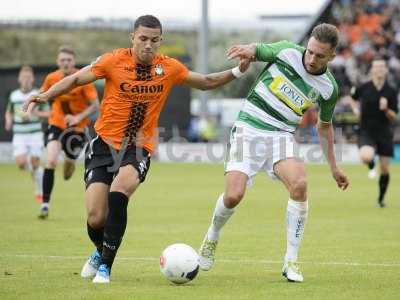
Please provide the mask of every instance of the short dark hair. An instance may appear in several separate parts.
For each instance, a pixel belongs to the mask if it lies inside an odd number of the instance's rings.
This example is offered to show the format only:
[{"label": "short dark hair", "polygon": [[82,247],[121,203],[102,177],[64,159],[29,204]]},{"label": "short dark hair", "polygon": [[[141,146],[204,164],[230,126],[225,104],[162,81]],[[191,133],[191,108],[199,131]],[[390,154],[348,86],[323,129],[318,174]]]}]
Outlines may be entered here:
[{"label": "short dark hair", "polygon": [[369,67],[371,70],[374,64],[375,63],[379,62],[383,62],[386,69],[387,67],[388,69],[388,65],[387,62],[383,56],[378,55],[374,57],[370,63]]},{"label": "short dark hair", "polygon": [[339,40],[339,35],[337,27],[331,24],[326,23],[322,23],[314,27],[311,33],[310,37],[314,37],[317,40],[322,43],[329,43],[331,46],[331,48],[335,49],[338,44]]},{"label": "short dark hair", "polygon": [[152,15],[144,15],[137,18],[134,23],[134,31],[136,31],[140,25],[141,26],[151,28],[159,28],[161,33],[162,33],[162,26],[160,21],[159,20],[159,19]]},{"label": "short dark hair", "polygon": [[58,50],[58,53],[65,53],[75,56],[75,52],[71,47],[67,46],[63,45],[65,46],[60,46]]}]

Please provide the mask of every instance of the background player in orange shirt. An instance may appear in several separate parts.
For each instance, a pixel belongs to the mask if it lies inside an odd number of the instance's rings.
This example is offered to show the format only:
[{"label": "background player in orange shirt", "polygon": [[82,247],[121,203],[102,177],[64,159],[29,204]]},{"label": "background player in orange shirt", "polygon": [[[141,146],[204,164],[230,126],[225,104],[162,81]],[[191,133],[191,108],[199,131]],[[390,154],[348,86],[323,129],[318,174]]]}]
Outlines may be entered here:
[{"label": "background player in orange shirt", "polygon": [[177,60],[157,54],[162,40],[162,27],[160,21],[153,15],[140,16],[135,22],[133,31],[131,35],[133,47],[126,49],[117,49],[100,57],[90,66],[86,67],[56,84],[48,91],[26,101],[25,107],[30,109],[29,104],[43,102],[67,92],[73,88],[89,83],[101,78],[106,80],[104,94],[100,109],[100,115],[95,125],[97,136],[91,141],[87,151],[85,176],[86,186],[87,227],[89,236],[97,249],[89,258],[81,272],[82,277],[94,277],[93,282],[106,283],[110,282],[110,271],[117,251],[121,243],[127,223],[127,207],[129,198],[145,177],[149,167],[151,155],[157,135],[158,117],[170,90],[174,85],[185,84],[195,88],[204,90],[213,89],[229,82],[242,75],[249,65],[250,61],[246,59],[241,60],[239,66],[222,72],[205,75],[190,71]]},{"label": "background player in orange shirt", "polygon": [[[87,84],[80,87],[75,88],[65,94],[49,98],[51,105],[51,109],[48,121],[49,125],[45,133],[45,143],[47,151],[47,162],[43,177],[43,202],[40,211],[39,218],[47,218],[50,198],[54,183],[54,173],[61,149],[65,155],[63,172],[65,180],[69,179],[72,175],[75,168],[75,162],[84,146],[86,140],[84,130],[89,122],[88,116],[96,111],[98,108],[97,92],[93,84]],[[71,48],[65,47],[60,47],[57,59],[58,70],[47,75],[40,91],[44,92],[68,75],[74,74],[79,70],[75,68],[75,53]]]}]

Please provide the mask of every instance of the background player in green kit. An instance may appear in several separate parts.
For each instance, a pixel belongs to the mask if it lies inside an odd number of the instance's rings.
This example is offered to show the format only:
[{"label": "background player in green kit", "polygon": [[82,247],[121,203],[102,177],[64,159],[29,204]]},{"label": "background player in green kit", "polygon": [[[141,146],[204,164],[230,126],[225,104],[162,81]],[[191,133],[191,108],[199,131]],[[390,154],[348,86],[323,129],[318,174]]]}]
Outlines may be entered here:
[{"label": "background player in green kit", "polygon": [[11,92],[8,103],[5,115],[5,129],[8,131],[13,130],[13,155],[15,158],[17,166],[22,170],[30,170],[35,184],[35,197],[37,201],[42,202],[42,182],[43,170],[40,164],[40,159],[43,149],[43,138],[42,127],[40,117],[47,117],[48,112],[43,111],[43,105],[34,111],[29,115],[23,112],[22,107],[25,100],[30,96],[39,92],[34,87],[34,74],[31,66],[23,66],[20,70],[18,78],[19,88]]},{"label": "background player in green kit", "polygon": [[339,188],[346,189],[349,183],[343,172],[337,168],[334,150],[334,139],[331,119],[338,96],[337,85],[326,65],[335,57],[335,51],[338,41],[338,32],[335,26],[328,24],[320,24],[313,29],[306,48],[297,45],[287,41],[282,41],[271,44],[254,44],[234,46],[228,50],[228,57],[255,60],[268,63],[252,87],[232,129],[225,166],[225,192],[218,197],[211,223],[199,251],[200,259],[200,267],[204,270],[210,270],[214,263],[216,247],[219,239],[220,230],[232,215],[235,208],[243,198],[246,188],[259,170],[265,172],[270,176],[281,180],[289,192],[287,211],[287,248],[282,273],[289,281],[302,282],[303,277],[296,262],[299,248],[303,235],[308,212],[307,182],[304,163],[295,157],[293,133],[297,128],[303,114],[314,102],[320,106],[318,128],[321,146],[330,168],[333,177]]}]

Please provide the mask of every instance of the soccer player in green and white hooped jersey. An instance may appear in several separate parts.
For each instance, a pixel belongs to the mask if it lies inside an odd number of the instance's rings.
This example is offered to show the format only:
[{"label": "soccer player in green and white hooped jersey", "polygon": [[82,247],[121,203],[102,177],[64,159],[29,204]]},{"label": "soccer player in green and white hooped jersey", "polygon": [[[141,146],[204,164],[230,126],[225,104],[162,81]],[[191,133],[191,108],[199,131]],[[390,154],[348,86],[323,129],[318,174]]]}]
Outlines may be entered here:
[{"label": "soccer player in green and white hooped jersey", "polygon": [[12,128],[13,134],[13,155],[20,170],[30,170],[36,187],[35,196],[36,200],[42,202],[42,182],[43,170],[40,166],[40,158],[42,154],[43,144],[43,138],[42,127],[40,117],[47,117],[47,112],[35,110],[30,116],[23,112],[22,107],[25,101],[29,96],[37,94],[38,90],[33,87],[34,79],[34,74],[31,66],[23,66],[20,70],[18,79],[19,85],[19,89],[13,91],[10,95],[5,115],[5,129],[9,132]]},{"label": "soccer player in green and white hooped jersey", "polygon": [[334,141],[331,121],[338,94],[336,82],[327,68],[327,64],[335,57],[335,51],[338,41],[338,32],[335,26],[328,24],[320,24],[313,29],[306,48],[297,45],[287,41],[282,41],[271,44],[254,44],[233,46],[228,51],[228,57],[262,61],[267,62],[267,66],[261,73],[251,89],[236,122],[232,129],[225,167],[225,192],[219,196],[210,225],[199,251],[199,263],[202,270],[209,270],[214,264],[216,247],[218,242],[221,229],[231,216],[244,195],[247,186],[258,171],[263,171],[273,178],[279,178],[288,190],[289,196],[286,216],[287,222],[287,248],[283,264],[282,274],[290,281],[301,282],[303,277],[297,264],[298,251],[303,235],[308,212],[307,183],[304,162],[295,157],[293,134],[297,127],[304,112],[314,103],[318,103],[320,108],[318,130],[321,146],[329,164],[332,175],[340,189],[346,189],[348,185],[347,177],[337,168],[333,145]]}]

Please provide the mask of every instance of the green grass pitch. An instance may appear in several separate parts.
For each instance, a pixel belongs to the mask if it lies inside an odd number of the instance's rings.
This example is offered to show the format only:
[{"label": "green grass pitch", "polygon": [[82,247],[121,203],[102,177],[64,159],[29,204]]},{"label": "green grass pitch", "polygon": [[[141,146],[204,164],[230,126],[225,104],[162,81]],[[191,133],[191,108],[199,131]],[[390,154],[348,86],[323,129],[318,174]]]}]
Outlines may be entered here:
[{"label": "green grass pitch", "polygon": [[282,185],[260,173],[235,214],[224,228],[217,253],[216,265],[210,272],[201,272],[195,280],[186,285],[176,286],[164,279],[159,270],[159,255],[167,245],[178,242],[186,243],[197,249],[208,226],[216,198],[223,189],[223,165],[165,164],[153,162],[146,181],[132,197],[128,209],[128,227],[114,266],[110,285],[95,285],[79,276],[80,269],[93,248],[86,235],[83,175],[81,165],[71,181],[64,182],[59,169],[56,174],[55,186],[48,220],[42,221],[36,218],[39,206],[32,198],[33,185],[28,174],[20,171],[13,165],[0,165],[0,299],[241,299],[400,299],[400,165],[392,166],[391,182],[386,199],[387,207],[383,209],[376,208],[377,180],[367,180],[367,169],[362,166],[343,166],[351,182],[348,191],[339,190],[330,175],[326,165],[308,166],[310,213],[299,258],[305,279],[303,283],[287,283],[280,273],[285,247],[285,212],[288,194]]}]

